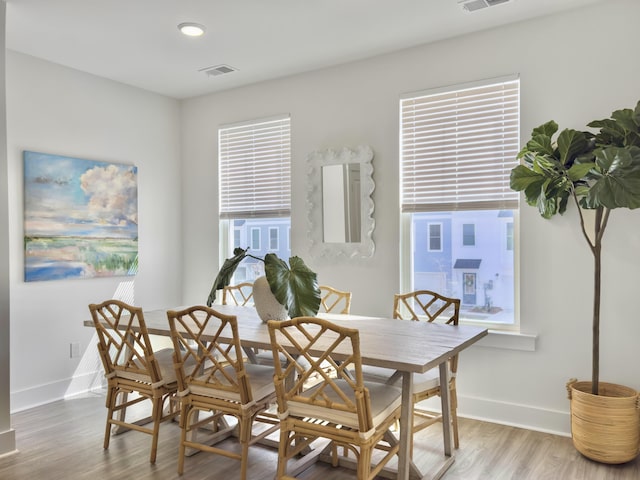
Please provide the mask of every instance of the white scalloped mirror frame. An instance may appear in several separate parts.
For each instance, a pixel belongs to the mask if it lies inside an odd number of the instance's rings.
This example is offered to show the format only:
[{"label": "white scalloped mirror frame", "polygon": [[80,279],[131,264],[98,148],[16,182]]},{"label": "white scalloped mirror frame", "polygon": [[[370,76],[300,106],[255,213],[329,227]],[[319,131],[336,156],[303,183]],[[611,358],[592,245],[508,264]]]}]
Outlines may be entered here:
[{"label": "white scalloped mirror frame", "polygon": [[[307,156],[308,176],[307,204],[308,232],[310,243],[310,254],[316,258],[370,258],[376,249],[373,239],[373,231],[375,227],[375,221],[373,217],[374,205],[372,194],[375,188],[373,177],[373,151],[370,146],[362,145],[352,149],[347,147],[337,150],[330,149],[312,152]],[[327,243],[323,241],[323,221],[322,166],[351,164],[357,162],[360,166],[360,171],[361,241],[357,243]]]}]

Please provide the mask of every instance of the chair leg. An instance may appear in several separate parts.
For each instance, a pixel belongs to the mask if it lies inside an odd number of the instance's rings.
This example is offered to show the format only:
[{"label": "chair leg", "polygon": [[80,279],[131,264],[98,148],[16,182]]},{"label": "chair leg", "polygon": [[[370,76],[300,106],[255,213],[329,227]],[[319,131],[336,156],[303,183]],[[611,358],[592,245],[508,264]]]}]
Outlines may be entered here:
[{"label": "chair leg", "polygon": [[179,447],[178,462],[177,471],[179,475],[183,475],[184,465],[184,461],[186,446],[185,448],[185,443],[187,439],[187,433],[190,427],[190,419],[192,411],[189,405],[183,402],[181,409],[180,417],[181,435]]},{"label": "chair leg", "polygon": [[103,446],[104,449],[108,449],[110,444],[111,424],[116,404],[117,394],[113,387],[109,387],[108,389],[106,401],[107,413],[106,425]]},{"label": "chair leg", "polygon": [[239,419],[239,440],[241,444],[242,453],[240,461],[241,463],[240,480],[246,480],[247,472],[249,448],[249,444],[251,439],[252,427],[252,418],[248,416],[244,416]]},{"label": "chair leg", "polygon": [[286,427],[281,423],[280,440],[278,450],[278,460],[277,465],[276,480],[282,479],[285,476],[287,468],[288,458],[290,447],[290,433]]},{"label": "chair leg", "polygon": [[372,451],[373,446],[361,446],[357,466],[357,480],[368,480],[370,476],[371,471]]},{"label": "chair leg", "polygon": [[163,397],[153,397],[152,400],[152,418],[153,424],[152,439],[152,443],[150,457],[150,463],[154,464],[156,460],[158,441],[159,433],[159,429],[163,412]]}]

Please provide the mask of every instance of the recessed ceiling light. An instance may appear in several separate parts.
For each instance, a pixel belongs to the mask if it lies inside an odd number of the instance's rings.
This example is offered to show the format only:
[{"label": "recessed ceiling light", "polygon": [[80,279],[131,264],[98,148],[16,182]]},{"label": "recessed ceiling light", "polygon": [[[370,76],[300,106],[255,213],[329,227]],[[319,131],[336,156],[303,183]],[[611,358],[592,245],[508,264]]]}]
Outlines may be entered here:
[{"label": "recessed ceiling light", "polygon": [[186,22],[178,25],[178,29],[185,35],[190,36],[199,36],[203,35],[206,30],[204,26],[196,23],[190,22]]}]

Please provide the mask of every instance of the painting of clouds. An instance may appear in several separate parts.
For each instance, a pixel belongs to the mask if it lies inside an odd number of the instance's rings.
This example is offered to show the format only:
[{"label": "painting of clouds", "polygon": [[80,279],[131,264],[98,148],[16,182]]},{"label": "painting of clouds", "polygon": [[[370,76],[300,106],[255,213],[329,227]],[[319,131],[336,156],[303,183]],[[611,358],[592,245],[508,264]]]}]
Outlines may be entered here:
[{"label": "painting of clouds", "polygon": [[135,275],[137,270],[138,236],[137,192],[137,170],[136,166],[74,158],[29,151],[24,151],[24,213],[25,282],[36,281],[128,275]]}]

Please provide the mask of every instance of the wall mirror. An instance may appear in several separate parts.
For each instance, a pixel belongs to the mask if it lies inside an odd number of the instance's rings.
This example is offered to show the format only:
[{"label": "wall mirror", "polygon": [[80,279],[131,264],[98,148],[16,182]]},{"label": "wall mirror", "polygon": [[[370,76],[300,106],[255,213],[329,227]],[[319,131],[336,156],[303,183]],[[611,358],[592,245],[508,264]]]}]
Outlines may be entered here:
[{"label": "wall mirror", "polygon": [[315,257],[332,257],[365,258],[372,256],[375,248],[372,236],[375,225],[373,216],[374,206],[372,195],[374,188],[372,159],[374,151],[368,146],[360,146],[350,149],[314,151],[307,158],[309,180],[307,202],[309,224],[310,252]]}]

